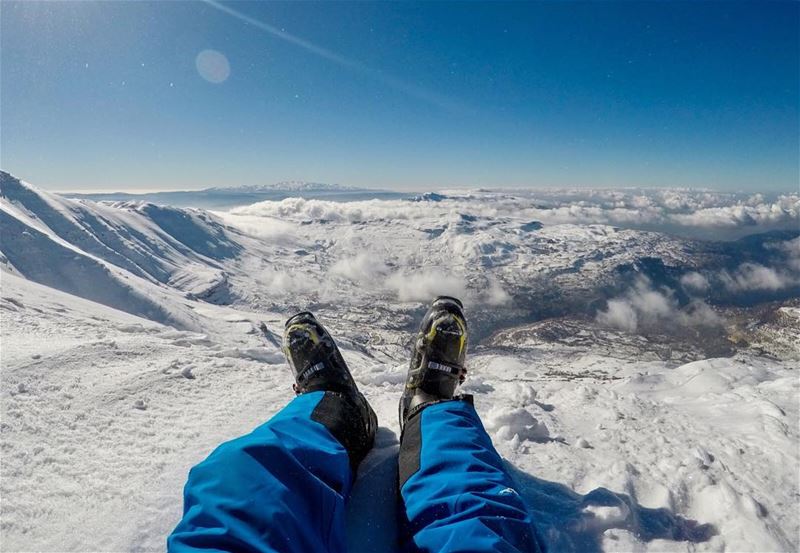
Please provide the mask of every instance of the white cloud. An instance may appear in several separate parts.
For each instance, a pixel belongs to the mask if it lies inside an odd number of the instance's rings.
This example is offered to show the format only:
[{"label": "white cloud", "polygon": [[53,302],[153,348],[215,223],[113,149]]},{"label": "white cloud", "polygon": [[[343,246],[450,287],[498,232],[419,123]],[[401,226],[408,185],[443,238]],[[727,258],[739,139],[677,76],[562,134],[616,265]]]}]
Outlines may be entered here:
[{"label": "white cloud", "polygon": [[215,212],[215,214],[221,217],[225,223],[234,226],[246,234],[271,241],[280,242],[289,242],[296,237],[297,231],[296,225],[290,222],[270,217],[246,215],[236,215],[226,212]]},{"label": "white cloud", "polygon": [[709,305],[701,301],[695,300],[679,312],[679,321],[682,326],[717,326],[722,324],[723,320]]},{"label": "white cloud", "polygon": [[429,301],[438,295],[448,295],[463,299],[468,294],[464,280],[454,275],[446,273],[440,270],[425,270],[418,272],[407,273],[397,272],[386,279],[386,286],[395,291],[399,301]]},{"label": "white cloud", "polygon": [[786,255],[786,260],[788,268],[796,274],[794,275],[800,278],[800,237],[780,243],[777,247]]},{"label": "white cloud", "polygon": [[638,326],[638,319],[637,312],[627,300],[623,299],[613,299],[608,301],[606,311],[599,312],[597,316],[597,321],[606,326],[630,332],[634,332]]},{"label": "white cloud", "polygon": [[386,273],[387,269],[386,264],[375,255],[362,252],[353,257],[343,258],[336,262],[331,268],[331,273],[337,275],[347,278],[355,282],[364,283],[374,283],[376,278]]},{"label": "white cloud", "polygon": [[672,221],[684,226],[711,227],[738,227],[767,226],[785,223],[800,222],[800,196],[782,196],[773,202],[757,202],[764,199],[759,195],[750,199],[746,199],[741,203],[703,208],[686,213],[676,213],[669,216]]},{"label": "white cloud", "polygon": [[778,252],[778,256],[771,259],[769,266],[760,263],[748,262],[742,263],[733,270],[723,270],[711,272],[706,276],[696,272],[691,272],[682,276],[680,280],[682,286],[689,291],[704,292],[709,290],[713,284],[720,286],[729,292],[735,293],[753,291],[778,291],[794,286],[800,285],[800,237],[780,242],[766,243],[765,248]]},{"label": "white cloud", "polygon": [[642,278],[637,281],[634,287],[628,294],[628,300],[637,312],[640,321],[654,322],[667,317],[675,310],[675,302],[671,295],[668,291],[663,292],[654,290],[651,286],[649,280]]},{"label": "white cloud", "polygon": [[512,298],[498,280],[492,279],[489,284],[482,297],[483,301],[487,304],[493,306],[499,306],[509,304]]},{"label": "white cloud", "polygon": [[608,301],[606,310],[598,312],[596,319],[599,324],[629,332],[652,329],[668,330],[682,327],[715,326],[721,324],[721,318],[704,302],[697,300],[682,308],[674,297],[672,290],[665,288],[655,289],[650,280],[641,276],[632,287],[621,296]]},{"label": "white cloud", "polygon": [[707,291],[710,286],[708,279],[703,275],[697,272],[690,272],[685,274],[680,278],[680,282],[683,287],[688,290],[702,293]]},{"label": "white cloud", "polygon": [[764,290],[776,291],[798,283],[798,279],[773,268],[754,263],[743,263],[732,274],[726,271],[720,272],[720,278],[727,289],[731,291],[741,291]]},{"label": "white cloud", "polygon": [[274,296],[309,292],[319,290],[320,285],[316,280],[301,271],[293,272],[275,270],[265,272],[262,276],[264,284],[263,290],[270,295]]},{"label": "white cloud", "polygon": [[723,232],[729,234],[741,228],[743,232],[761,232],[774,228],[787,228],[800,223],[800,194],[777,196],[770,200],[759,194],[751,195],[717,193],[680,189],[658,190],[582,190],[516,190],[512,192],[490,191],[452,194],[437,202],[411,202],[403,200],[373,200],[353,202],[334,202],[314,199],[290,198],[279,201],[267,201],[231,210],[232,214],[269,217],[300,222],[309,220],[342,223],[431,219],[453,221],[464,215],[485,219],[507,217],[541,221],[547,224],[606,224],[624,227],[670,230],[681,229],[690,235],[692,229],[710,238]]}]

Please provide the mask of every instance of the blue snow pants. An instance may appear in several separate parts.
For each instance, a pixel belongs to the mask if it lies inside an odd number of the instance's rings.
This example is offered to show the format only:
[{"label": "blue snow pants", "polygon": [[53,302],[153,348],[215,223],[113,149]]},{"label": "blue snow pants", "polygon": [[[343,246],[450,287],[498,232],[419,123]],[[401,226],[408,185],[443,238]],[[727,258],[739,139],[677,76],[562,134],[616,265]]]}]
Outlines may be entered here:
[{"label": "blue snow pants", "polygon": [[[345,503],[355,478],[347,450],[315,413],[326,392],[318,391],[300,395],[267,422],[249,434],[219,446],[209,457],[191,470],[184,491],[184,516],[168,539],[168,550],[174,553],[194,551],[287,552],[346,552],[345,525]],[[407,421],[401,442],[399,472],[402,549],[408,551],[443,552],[516,552],[537,551],[528,510],[516,491],[470,401],[454,400],[429,405]]]}]

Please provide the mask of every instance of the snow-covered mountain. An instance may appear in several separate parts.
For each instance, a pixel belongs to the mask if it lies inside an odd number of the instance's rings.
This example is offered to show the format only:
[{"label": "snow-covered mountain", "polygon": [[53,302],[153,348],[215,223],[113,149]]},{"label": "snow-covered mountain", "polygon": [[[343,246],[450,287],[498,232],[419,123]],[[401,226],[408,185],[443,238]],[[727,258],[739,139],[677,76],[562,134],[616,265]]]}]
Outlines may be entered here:
[{"label": "snow-covered mountain", "polygon": [[218,218],[207,212],[130,202],[103,204],[79,200],[69,200],[40,190],[5,173],[0,173],[0,231],[2,235],[2,262],[8,271],[20,274],[31,280],[152,320],[184,327],[195,326],[185,306],[165,304],[164,298],[180,292],[197,296],[213,296],[226,280],[225,261],[237,257],[243,248],[241,233],[224,225]]},{"label": "snow-covered mountain", "polygon": [[228,209],[266,200],[280,200],[290,197],[319,198],[340,201],[353,201],[371,198],[403,198],[410,194],[378,190],[372,190],[344,185],[297,181],[284,181],[272,184],[212,187],[200,190],[184,191],[171,191],[134,193],[116,192],[75,193],[63,192],[62,196],[74,199],[86,199],[96,201],[131,201],[146,202],[177,207],[192,207],[210,209]]},{"label": "snow-covered mountain", "polygon": [[[469,392],[535,515],[537,530],[549,551],[658,550],[715,551],[786,551],[798,549],[798,365],[800,358],[800,238],[797,197],[736,197],[686,191],[585,191],[581,197],[517,191],[449,191],[406,198],[341,201],[293,197],[216,212],[135,202],[97,202],[54,196],[4,173],[0,174],[0,247],[3,381],[2,418],[3,477],[0,482],[4,548],[11,550],[158,550],[179,514],[185,472],[221,441],[251,429],[291,399],[291,378],[278,347],[283,320],[296,310],[310,308],[331,328],[358,383],[378,413],[381,426],[376,447],[362,466],[348,513],[351,551],[391,551],[394,546],[394,480],[398,433],[395,408],[404,380],[410,335],[431,296],[449,292],[465,299],[470,323]],[[729,241],[697,240],[717,228],[734,237],[749,227],[748,237]]]},{"label": "snow-covered mountain", "polygon": [[225,187],[215,187],[204,190],[207,192],[230,192],[253,193],[277,191],[302,192],[342,192],[367,191],[367,189],[346,185],[312,182],[297,180],[282,181],[272,184],[248,185]]}]

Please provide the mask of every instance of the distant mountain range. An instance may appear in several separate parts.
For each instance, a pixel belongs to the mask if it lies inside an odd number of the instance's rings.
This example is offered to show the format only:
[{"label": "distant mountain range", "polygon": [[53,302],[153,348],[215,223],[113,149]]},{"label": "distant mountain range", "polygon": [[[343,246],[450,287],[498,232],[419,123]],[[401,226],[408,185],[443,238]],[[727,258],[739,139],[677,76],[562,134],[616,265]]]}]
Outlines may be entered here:
[{"label": "distant mountain range", "polygon": [[346,185],[298,181],[282,181],[274,184],[215,187],[194,191],[171,191],[140,193],[112,192],[84,193],[61,192],[59,195],[70,198],[98,201],[145,201],[163,205],[169,205],[177,207],[194,207],[208,209],[227,209],[266,200],[280,200],[291,197],[315,198],[342,201],[352,201],[376,198],[384,199],[405,198],[412,194],[393,192],[377,189],[360,188]]},{"label": "distant mountain range", "polygon": [[225,187],[214,187],[203,190],[203,192],[222,193],[255,193],[281,191],[320,192],[344,192],[367,191],[376,191],[372,189],[363,188],[346,185],[323,183],[294,180],[282,181],[273,184],[259,185],[248,185]]}]

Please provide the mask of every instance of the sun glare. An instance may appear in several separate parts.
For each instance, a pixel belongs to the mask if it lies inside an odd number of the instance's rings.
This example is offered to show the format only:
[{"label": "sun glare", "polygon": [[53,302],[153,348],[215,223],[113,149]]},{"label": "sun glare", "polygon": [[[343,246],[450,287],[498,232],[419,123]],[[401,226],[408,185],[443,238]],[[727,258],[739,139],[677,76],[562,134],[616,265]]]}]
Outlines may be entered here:
[{"label": "sun glare", "polygon": [[195,64],[198,72],[201,77],[209,82],[216,84],[220,84],[227,80],[230,74],[230,65],[226,56],[218,51],[210,49],[207,49],[200,52],[195,59]]}]

